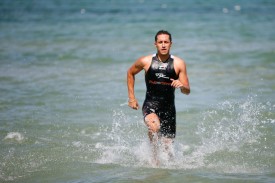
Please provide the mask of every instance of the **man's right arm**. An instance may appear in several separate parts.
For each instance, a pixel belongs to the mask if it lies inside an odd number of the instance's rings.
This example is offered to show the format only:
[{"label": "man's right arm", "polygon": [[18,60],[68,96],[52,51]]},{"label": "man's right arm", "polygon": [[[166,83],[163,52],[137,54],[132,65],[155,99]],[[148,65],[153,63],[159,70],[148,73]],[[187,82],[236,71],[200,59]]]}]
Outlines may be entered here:
[{"label": "man's right arm", "polygon": [[135,79],[135,75],[139,73],[140,71],[144,69],[145,65],[145,58],[143,57],[141,57],[128,69],[127,74],[127,78],[128,96],[128,103],[129,107],[130,107],[137,110],[139,107],[138,103],[135,97],[134,89]]}]

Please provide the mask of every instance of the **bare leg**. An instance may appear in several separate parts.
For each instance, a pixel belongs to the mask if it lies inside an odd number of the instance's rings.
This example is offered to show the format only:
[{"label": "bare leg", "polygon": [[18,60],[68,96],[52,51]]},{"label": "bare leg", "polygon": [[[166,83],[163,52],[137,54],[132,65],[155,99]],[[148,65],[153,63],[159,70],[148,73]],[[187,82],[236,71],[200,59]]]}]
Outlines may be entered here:
[{"label": "bare leg", "polygon": [[158,117],[155,113],[151,113],[145,117],[145,122],[148,128],[148,137],[149,137],[152,148],[153,160],[154,164],[158,165],[158,157],[157,159],[158,153],[158,143],[159,139],[158,134],[160,127],[160,122]]},{"label": "bare leg", "polygon": [[153,160],[153,164],[157,165],[159,164],[158,161],[158,139],[159,141],[157,133],[148,132],[148,135],[149,137],[152,150]]},{"label": "bare leg", "polygon": [[168,156],[168,160],[170,160],[174,157],[173,144],[173,140],[174,140],[173,138],[161,137],[161,143],[163,150],[167,155]]}]

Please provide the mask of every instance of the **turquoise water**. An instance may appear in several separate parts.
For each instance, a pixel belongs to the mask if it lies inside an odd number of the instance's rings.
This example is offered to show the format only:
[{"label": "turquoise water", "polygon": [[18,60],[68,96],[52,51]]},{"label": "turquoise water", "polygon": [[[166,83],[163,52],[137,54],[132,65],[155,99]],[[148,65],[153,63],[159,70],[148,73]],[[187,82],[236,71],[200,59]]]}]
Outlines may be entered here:
[{"label": "turquoise water", "polygon": [[[0,161],[0,182],[166,182],[215,182],[219,183],[236,182],[275,182],[275,135],[275,72],[275,2],[271,0],[234,0],[230,1],[172,0],[168,2],[163,0],[129,0],[71,1],[59,0],[38,1],[1,0],[0,5]],[[154,167],[150,162],[150,148],[148,142],[146,128],[143,122],[141,111],[134,111],[127,107],[126,69],[140,56],[155,53],[154,36],[159,29],[167,29],[172,33],[173,39],[172,53],[186,60],[191,89],[191,95],[185,96],[176,91],[177,125],[177,135],[174,145],[175,159],[169,162],[162,153],[160,167]],[[144,74],[136,76],[136,93],[139,103],[142,104],[145,92]]]}]

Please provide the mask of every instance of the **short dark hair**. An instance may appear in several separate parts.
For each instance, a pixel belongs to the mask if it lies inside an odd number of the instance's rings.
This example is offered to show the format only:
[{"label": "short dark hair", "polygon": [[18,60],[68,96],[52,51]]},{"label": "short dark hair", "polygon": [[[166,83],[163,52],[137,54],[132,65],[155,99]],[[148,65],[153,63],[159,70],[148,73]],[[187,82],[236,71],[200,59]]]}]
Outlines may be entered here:
[{"label": "short dark hair", "polygon": [[157,36],[163,34],[169,35],[169,39],[172,43],[172,37],[170,33],[168,31],[164,30],[161,30],[157,32],[155,36],[155,41],[157,41]]}]

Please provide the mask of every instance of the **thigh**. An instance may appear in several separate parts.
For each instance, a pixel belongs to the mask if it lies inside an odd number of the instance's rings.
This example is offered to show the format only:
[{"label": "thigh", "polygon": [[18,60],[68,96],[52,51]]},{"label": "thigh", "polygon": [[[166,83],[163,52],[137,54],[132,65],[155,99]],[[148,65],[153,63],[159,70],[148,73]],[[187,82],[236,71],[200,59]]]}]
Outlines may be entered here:
[{"label": "thigh", "polygon": [[147,126],[149,130],[150,131],[154,133],[157,132],[159,132],[160,126],[160,121],[158,116],[154,113],[149,113],[151,114],[146,115],[144,118],[145,123]]},{"label": "thigh", "polygon": [[160,120],[159,116],[157,112],[159,107],[159,105],[157,101],[145,100],[143,105],[142,110],[144,118],[145,123],[150,131],[153,132],[158,132],[160,128]]}]

